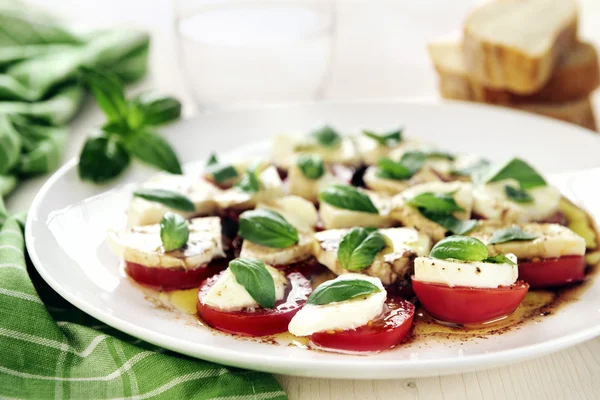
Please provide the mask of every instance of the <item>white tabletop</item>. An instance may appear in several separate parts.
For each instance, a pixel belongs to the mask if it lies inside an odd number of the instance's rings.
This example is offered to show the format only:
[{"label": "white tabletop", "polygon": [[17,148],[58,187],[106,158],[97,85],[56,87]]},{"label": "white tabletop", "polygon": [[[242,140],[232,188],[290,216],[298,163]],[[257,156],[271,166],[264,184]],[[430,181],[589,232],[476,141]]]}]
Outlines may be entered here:
[{"label": "white tabletop", "polygon": [[[325,87],[324,99],[436,97],[436,79],[425,50],[426,41],[460,29],[461,20],[476,0],[457,0],[450,2],[443,0],[397,1],[377,0],[336,0],[337,28],[331,77]],[[600,394],[600,339],[595,339],[567,350],[535,360],[473,373],[431,378],[378,381],[326,380],[278,376],[290,399],[387,399],[391,398],[422,399],[513,399],[598,398]],[[148,30],[152,34],[151,75],[139,87],[153,87],[173,94],[191,103],[176,62],[172,18],[171,0],[103,0],[32,0],[38,4],[83,27],[134,26]],[[92,127],[102,121],[102,114],[90,103],[71,124],[71,135],[65,160],[77,155],[85,137]],[[600,46],[600,0],[582,0],[581,36]],[[27,181],[9,198],[8,205],[13,210],[26,209],[47,176]],[[186,113],[193,113],[193,106],[186,107]]]}]

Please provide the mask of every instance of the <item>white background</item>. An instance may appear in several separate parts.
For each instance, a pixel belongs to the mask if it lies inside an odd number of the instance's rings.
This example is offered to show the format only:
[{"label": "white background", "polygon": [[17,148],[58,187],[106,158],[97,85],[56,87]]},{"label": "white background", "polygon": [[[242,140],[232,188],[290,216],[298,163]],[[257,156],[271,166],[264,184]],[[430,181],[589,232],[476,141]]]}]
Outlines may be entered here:
[{"label": "white background", "polygon": [[[325,87],[325,99],[436,97],[437,81],[425,50],[426,41],[460,30],[462,19],[477,0],[336,0],[337,28],[331,76]],[[600,338],[571,349],[533,361],[480,372],[446,377],[388,381],[339,381],[285,377],[279,377],[291,399],[316,399],[339,398],[351,399],[392,398],[446,399],[463,398],[473,399],[504,398],[515,399],[596,398],[600,397]],[[140,86],[157,88],[189,101],[184,82],[177,64],[172,23],[173,8],[170,0],[35,0],[29,2],[58,14],[71,23],[84,29],[113,26],[131,26],[144,29],[152,33],[151,74]],[[94,106],[85,108],[72,125],[72,136],[66,157],[70,158],[77,154],[86,135],[103,117]],[[600,0],[582,0],[580,30],[582,37],[600,46]],[[45,179],[41,177],[23,184],[9,200],[9,207],[14,210],[26,208]],[[186,113],[194,112],[188,103]]]}]

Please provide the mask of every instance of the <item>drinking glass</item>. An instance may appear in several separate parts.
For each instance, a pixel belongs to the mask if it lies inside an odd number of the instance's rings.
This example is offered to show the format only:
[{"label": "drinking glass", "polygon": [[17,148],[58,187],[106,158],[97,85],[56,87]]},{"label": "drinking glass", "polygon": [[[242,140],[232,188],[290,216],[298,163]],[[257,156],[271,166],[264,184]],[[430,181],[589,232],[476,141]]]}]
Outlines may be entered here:
[{"label": "drinking glass", "polygon": [[209,108],[309,101],[319,98],[330,69],[331,55],[333,49],[334,9],[330,1],[322,0],[175,0],[175,25],[180,65],[190,93],[200,107]]}]

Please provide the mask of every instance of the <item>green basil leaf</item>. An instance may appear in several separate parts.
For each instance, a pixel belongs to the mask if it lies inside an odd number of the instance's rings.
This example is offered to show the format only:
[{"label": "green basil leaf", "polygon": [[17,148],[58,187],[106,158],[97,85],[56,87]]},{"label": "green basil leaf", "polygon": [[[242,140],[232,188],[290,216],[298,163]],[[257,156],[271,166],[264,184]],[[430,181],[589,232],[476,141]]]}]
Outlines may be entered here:
[{"label": "green basil leaf", "polygon": [[181,114],[181,104],[177,99],[160,93],[156,91],[148,91],[140,94],[132,99],[132,104],[141,112],[141,121],[136,125],[161,125],[178,119]]},{"label": "green basil leaf", "polygon": [[456,235],[462,235],[467,233],[474,229],[477,224],[477,220],[461,220],[455,217],[451,214],[440,213],[430,212],[426,210],[420,210],[423,216],[424,216],[430,220],[437,223],[452,233]]},{"label": "green basil leaf", "polygon": [[320,201],[325,202],[337,208],[346,209],[350,210],[375,214],[379,213],[378,209],[375,206],[368,195],[354,187],[349,185],[333,185],[320,192],[319,197]]},{"label": "green basil leaf", "polygon": [[239,235],[246,240],[263,246],[275,248],[286,248],[296,244],[300,241],[297,230],[281,215],[271,210],[265,209],[254,209],[256,210],[246,211],[240,215],[239,224]]},{"label": "green basil leaf", "polygon": [[297,163],[298,168],[300,169],[302,173],[307,179],[314,180],[321,178],[325,174],[325,169],[323,160],[321,156],[314,154],[304,154],[299,156]]},{"label": "green basil leaf", "polygon": [[178,158],[174,151],[171,147],[162,137],[155,133],[148,131],[141,131],[130,137],[127,143],[129,149],[134,156],[145,163],[152,165],[173,174],[182,174],[182,169]]},{"label": "green basil leaf", "polygon": [[207,173],[211,175],[216,183],[222,183],[234,178],[238,177],[238,172],[233,166],[229,165],[224,165],[214,164],[207,168]]},{"label": "green basil leaf", "polygon": [[427,158],[440,159],[451,161],[454,161],[456,158],[456,156],[450,153],[444,151],[438,150],[430,150],[425,152]]},{"label": "green basil leaf", "polygon": [[405,180],[410,178],[415,174],[411,169],[399,162],[396,162],[386,157],[382,157],[378,162],[377,176],[384,179],[401,180]]},{"label": "green basil leaf", "polygon": [[124,171],[130,163],[130,156],[122,142],[118,136],[105,134],[101,136],[88,138],[85,143],[79,157],[78,172],[81,179],[91,181],[95,183],[102,183],[114,178]]},{"label": "green basil leaf", "polygon": [[180,193],[164,189],[146,188],[141,188],[132,193],[134,197],[138,197],[150,201],[162,204],[172,209],[188,212],[195,212],[195,204],[187,197]]},{"label": "green basil leaf", "polygon": [[348,300],[361,296],[373,294],[382,291],[379,287],[368,281],[360,279],[346,279],[344,280],[330,280],[318,286],[307,299],[307,304],[321,305]]},{"label": "green basil leaf", "polygon": [[397,146],[401,142],[402,138],[403,128],[386,133],[380,135],[374,132],[367,130],[363,130],[363,134],[368,137],[376,141],[379,145],[391,148]]},{"label": "green basil leaf", "polygon": [[524,161],[518,158],[514,158],[506,162],[495,167],[490,167],[488,171],[481,177],[482,181],[481,183],[487,183],[499,181],[507,179],[514,179],[518,181],[522,189],[529,189],[537,187],[546,186],[547,184],[543,177],[532,167]]},{"label": "green basil leaf", "polygon": [[403,154],[399,162],[413,172],[413,174],[421,170],[425,163],[428,156],[424,153],[419,151],[408,151]]},{"label": "green basil leaf", "polygon": [[455,169],[451,170],[451,174],[459,176],[473,176],[474,174],[478,174],[482,171],[486,171],[490,166],[490,162],[484,159],[480,159],[469,165],[463,168],[459,169]]},{"label": "green basil leaf", "polygon": [[386,241],[384,236],[376,230],[367,228],[355,227],[350,230],[342,239],[339,246],[337,254],[340,263],[343,268],[352,271],[359,271],[371,265],[377,254],[386,247]]},{"label": "green basil leaf", "polygon": [[208,167],[213,165],[217,165],[218,164],[218,160],[216,154],[212,152],[208,160],[206,166]]},{"label": "green basil leaf", "polygon": [[459,211],[464,211],[464,209],[457,204],[451,193],[439,193],[425,192],[417,195],[407,201],[407,204],[420,209],[435,213],[441,213],[450,214]]},{"label": "green basil leaf", "polygon": [[504,243],[512,241],[527,241],[536,239],[538,236],[534,234],[525,231],[517,226],[513,226],[508,228],[500,230],[494,232],[488,243],[489,244],[497,244]]},{"label": "green basil leaf", "polygon": [[483,242],[478,239],[473,237],[454,235],[443,239],[436,244],[432,249],[430,253],[430,257],[440,259],[453,259],[465,261],[482,261],[488,257],[488,248]]},{"label": "green basil leaf", "polygon": [[526,191],[510,185],[505,185],[505,193],[507,198],[517,203],[530,203],[534,202],[533,197],[526,192]]},{"label": "green basil leaf", "polygon": [[516,263],[503,254],[498,254],[498,255],[486,258],[482,261],[486,263],[503,264],[517,265]]},{"label": "green basil leaf", "polygon": [[260,183],[257,172],[255,168],[248,168],[245,173],[239,181],[234,185],[247,193],[257,193],[260,189]]},{"label": "green basil leaf", "polygon": [[321,128],[313,131],[308,135],[313,139],[320,145],[324,147],[330,148],[337,147],[341,142],[342,138],[331,126],[325,126]]},{"label": "green basil leaf", "polygon": [[249,258],[239,258],[232,260],[229,264],[229,268],[235,277],[236,281],[245,288],[250,295],[261,307],[270,309],[275,306],[276,297],[274,280],[263,262],[257,259]]},{"label": "green basil leaf", "polygon": [[171,251],[179,249],[185,246],[189,238],[189,227],[185,219],[181,215],[171,212],[166,212],[160,223],[160,237],[165,251]]},{"label": "green basil leaf", "polygon": [[100,108],[103,110],[109,121],[126,121],[129,109],[128,105],[125,99],[125,93],[123,85],[117,76],[113,73],[105,71],[101,71],[86,67],[80,67],[81,74],[80,78],[85,85],[91,90]]}]

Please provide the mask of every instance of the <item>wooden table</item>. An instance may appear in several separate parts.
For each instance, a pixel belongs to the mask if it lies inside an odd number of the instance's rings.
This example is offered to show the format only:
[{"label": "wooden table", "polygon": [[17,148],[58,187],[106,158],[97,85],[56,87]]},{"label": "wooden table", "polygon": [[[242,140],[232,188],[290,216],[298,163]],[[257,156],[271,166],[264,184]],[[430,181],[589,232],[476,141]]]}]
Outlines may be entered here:
[{"label": "wooden table", "polygon": [[[334,55],[333,72],[325,90],[325,99],[424,97],[436,97],[436,79],[425,51],[425,41],[459,29],[463,17],[476,0],[457,0],[450,2],[443,0],[398,1],[366,0],[337,0],[338,29]],[[535,360],[473,373],[432,378],[377,381],[371,380],[326,380],[278,376],[290,399],[393,399],[521,399],[600,399],[600,339],[595,339],[567,350]],[[37,3],[84,27],[127,25],[144,28],[152,33],[151,77],[139,86],[158,88],[190,101],[176,64],[174,37],[171,25],[172,6],[170,0],[155,0],[148,2],[141,0],[32,0]],[[78,154],[86,134],[103,119],[95,106],[85,108],[72,125],[72,134],[65,160]],[[600,0],[582,0],[581,35],[600,46]],[[40,177],[24,183],[8,202],[10,208],[18,209],[29,203],[47,177]],[[186,107],[186,113],[193,113],[193,107]]]}]

